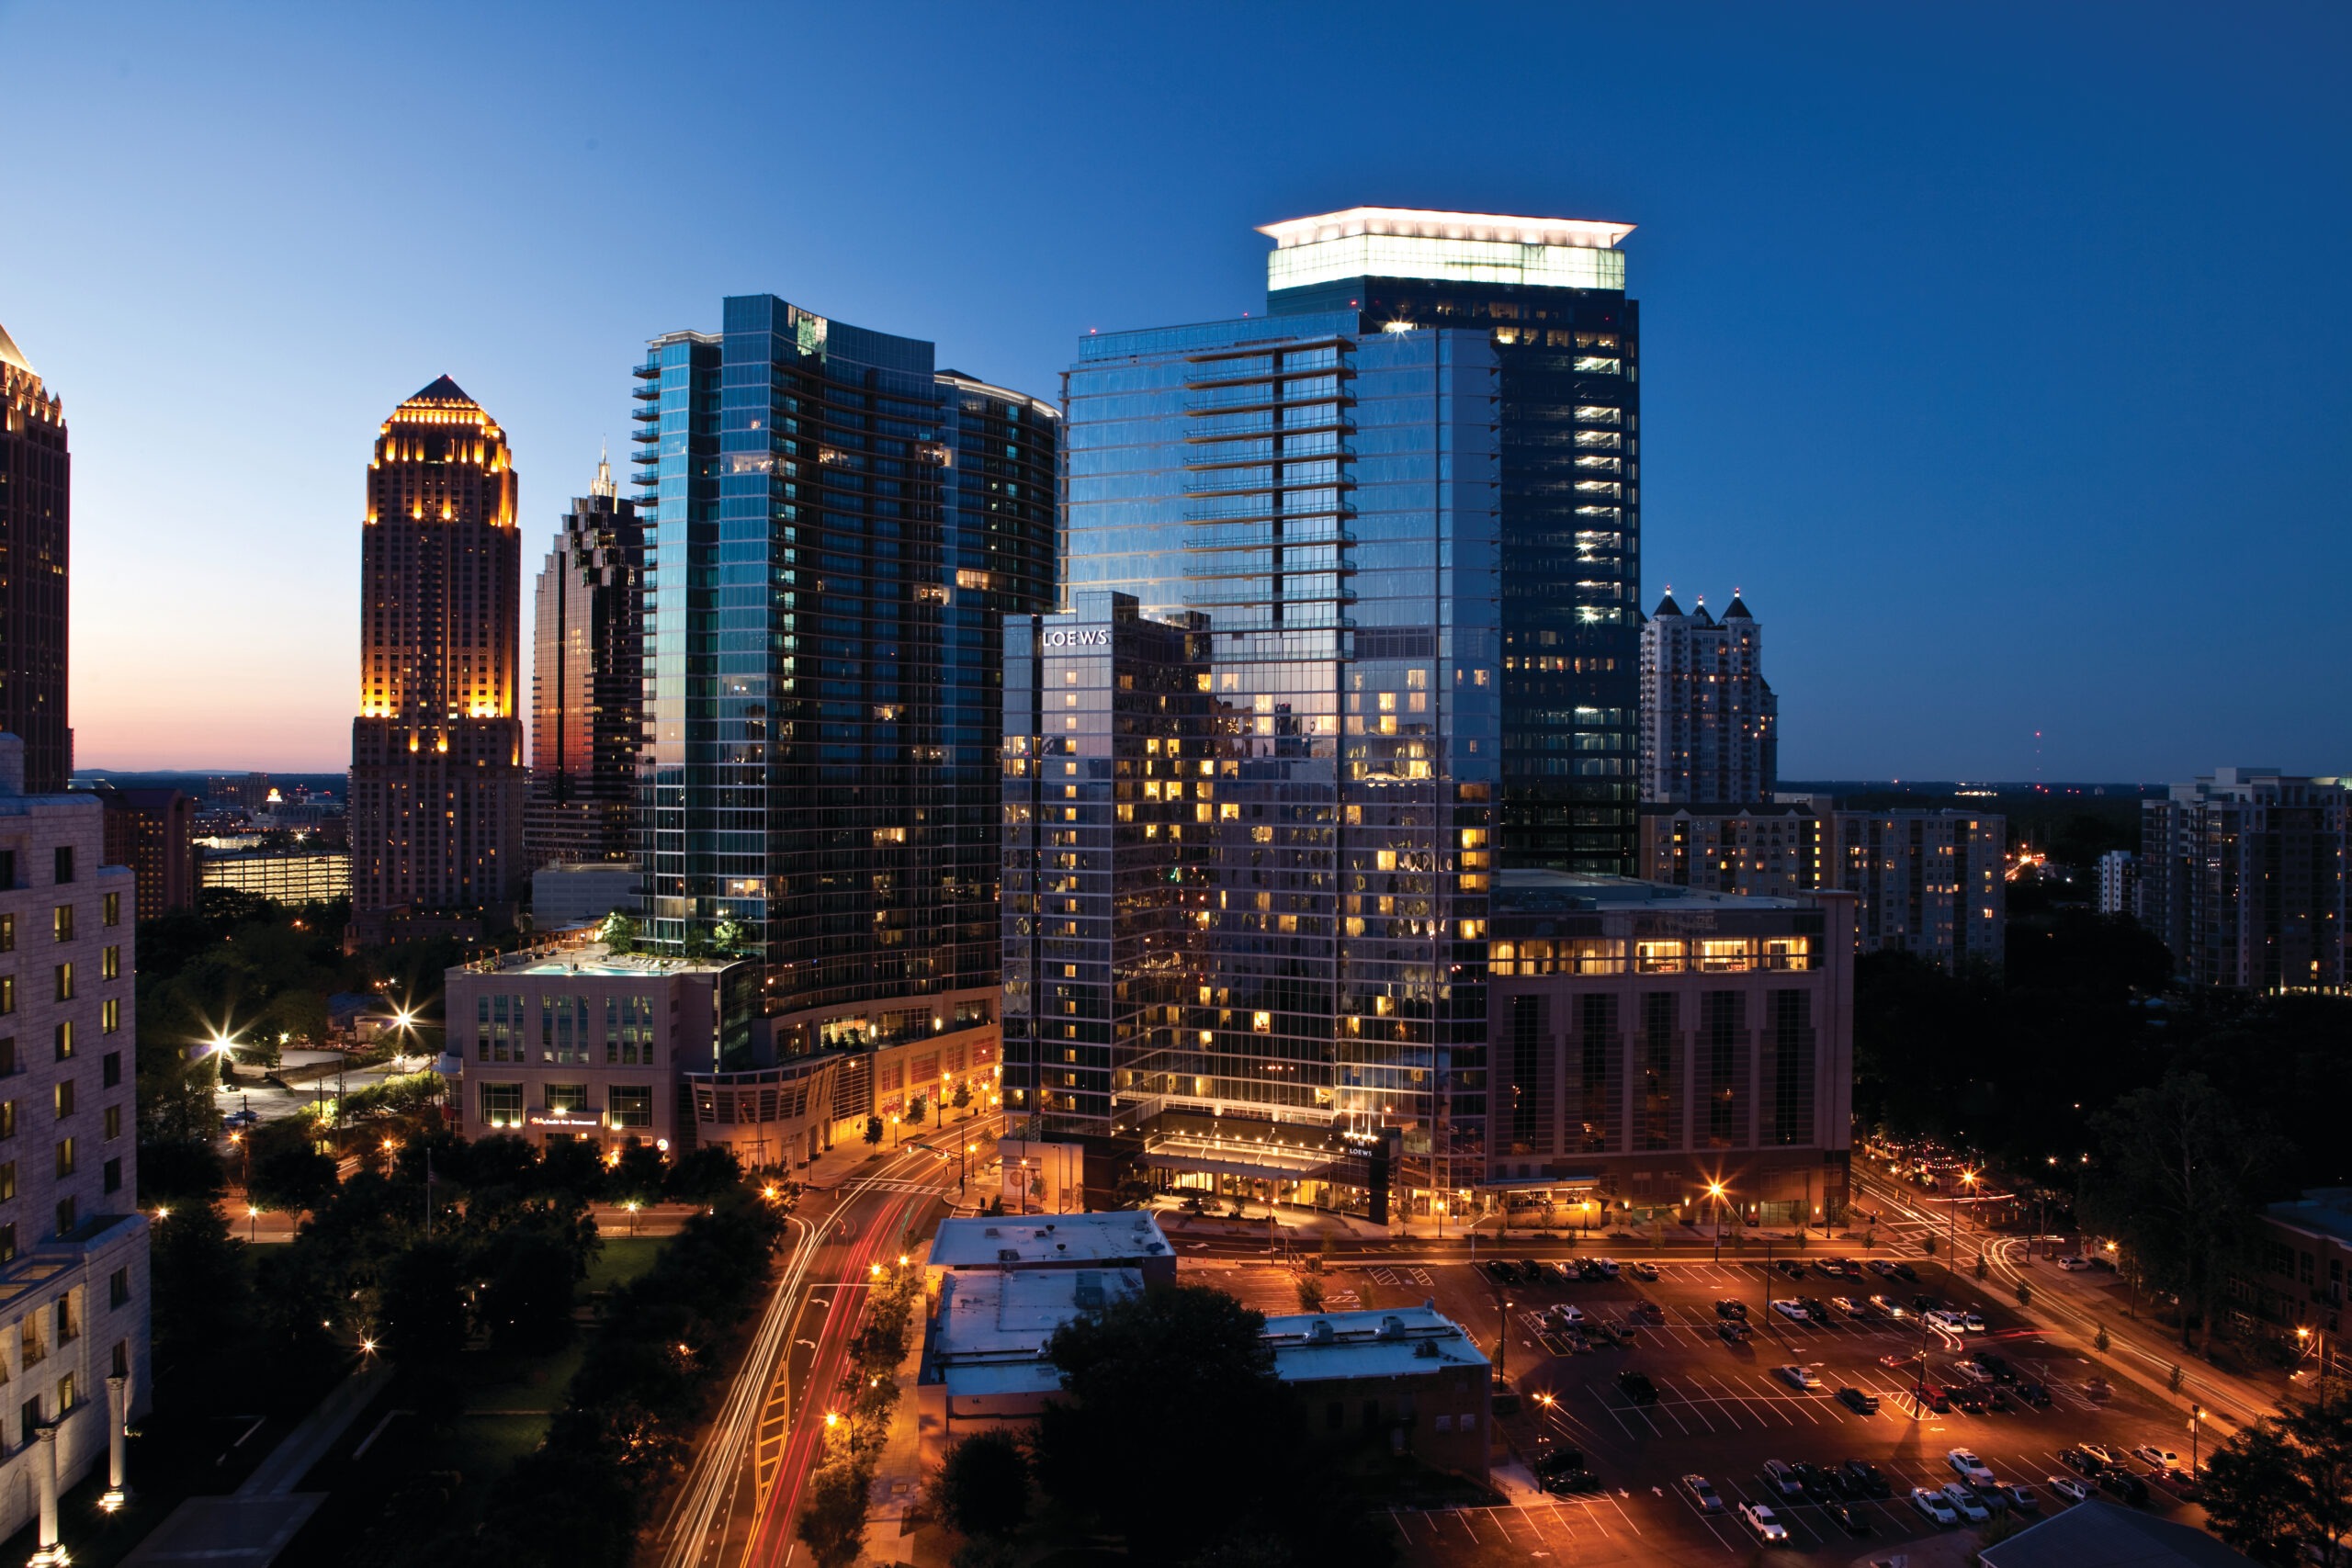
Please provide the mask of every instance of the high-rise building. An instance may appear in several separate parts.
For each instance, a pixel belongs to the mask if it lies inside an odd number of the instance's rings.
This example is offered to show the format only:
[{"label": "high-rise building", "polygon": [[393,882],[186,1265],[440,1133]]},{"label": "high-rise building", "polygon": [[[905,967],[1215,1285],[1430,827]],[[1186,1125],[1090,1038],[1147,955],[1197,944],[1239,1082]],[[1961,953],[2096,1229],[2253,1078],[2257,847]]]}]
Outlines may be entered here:
[{"label": "high-rise building", "polygon": [[2101,915],[2137,915],[2137,893],[2139,881],[2137,857],[2130,851],[2109,851],[2100,856],[2097,863],[2097,908]]},{"label": "high-rise building", "polygon": [[28,788],[41,794],[64,792],[72,768],[72,737],[68,716],[68,630],[71,469],[67,426],[59,397],[50,391],[4,328],[0,326],[0,728],[22,738]]},{"label": "high-rise building", "polygon": [[195,800],[178,790],[167,788],[119,789],[106,786],[96,792],[104,808],[104,851],[106,864],[130,866],[136,878],[138,916],[143,919],[195,908],[199,882],[194,834]]},{"label": "high-rise building", "polygon": [[1786,897],[1820,887],[1825,848],[1833,825],[1809,805],[1779,802],[1768,804],[1711,805],[1647,805],[1643,808],[1640,874],[1650,882],[1747,896]]},{"label": "high-rise building", "polygon": [[1640,629],[1641,712],[1640,790],[1645,805],[1769,803],[1777,778],[1777,700],[1760,670],[1761,629],[1736,592],[1720,622],[1708,614],[1702,596],[1689,615],[1680,611],[1669,590]]},{"label": "high-rise building", "polygon": [[2187,983],[2264,993],[2292,990],[2342,991],[2352,982],[2347,971],[2347,831],[2352,831],[2352,779],[2288,775],[2274,768],[2236,766],[2172,786],[2165,797],[2143,801],[2139,921],[2170,948],[2177,976]]},{"label": "high-rise building", "polygon": [[107,1461],[111,1437],[150,1406],[149,1223],[139,1209],[134,1089],[136,884],[131,870],[104,862],[104,808],[93,794],[28,794],[24,789],[25,750],[17,737],[0,733],[0,949],[11,950],[0,979],[0,1072],[7,1080],[6,1123],[11,1136],[0,1182],[0,1291],[8,1302],[9,1395],[21,1413],[0,1464],[0,1531],[28,1527],[51,1463],[61,1493]]},{"label": "high-rise building", "polygon": [[368,510],[362,536],[361,711],[354,723],[350,797],[351,877],[356,933],[372,941],[382,912],[496,909],[516,898],[522,873],[522,813],[526,784],[517,700],[520,570],[516,479],[504,433],[480,405],[445,376],[400,404],[381,427],[368,471]]},{"label": "high-rise building", "polygon": [[[1482,340],[1498,367],[1490,408],[1500,455],[1487,502],[1500,529],[1502,652],[1500,848],[1503,863],[1612,874],[1630,874],[1636,856],[1639,688],[1640,409],[1638,306],[1626,293],[1623,241],[1633,226],[1610,222],[1362,208],[1271,224],[1268,308],[1274,315],[1343,311],[1360,333],[1441,331]],[[1385,457],[1367,448],[1364,458],[1384,468]]]},{"label": "high-rise building", "polygon": [[[1393,1197],[1420,1210],[1476,1174],[1486,1104],[1482,970],[1502,736],[1497,488],[1502,481],[1498,350],[1491,332],[1367,319],[1341,295],[1341,309],[1088,336],[1067,379],[1069,437],[1065,612],[1007,631],[1006,768],[1034,793],[1008,803],[1004,1100],[1025,1132],[1125,1137],[1161,1174],[1264,1179],[1288,1198],[1385,1216]],[[1152,910],[1140,940],[1125,941],[1120,900]]]},{"label": "high-rise building", "polygon": [[627,861],[638,852],[631,830],[638,756],[643,739],[641,599],[647,540],[633,501],[619,496],[607,461],[601,459],[588,495],[574,500],[537,580],[531,726],[530,792],[525,808],[525,856],[531,868],[553,863]]},{"label": "high-rise building", "polygon": [[723,946],[763,962],[767,1008],[784,1050],[892,1032],[901,1015],[958,1020],[996,1003],[1001,620],[1048,604],[1059,417],[1048,403],[935,367],[932,344],[858,328],[763,295],[728,298],[720,334],[683,332],[655,339],[639,371],[640,513],[651,530],[646,621],[649,745],[639,775],[650,941],[669,953]]}]

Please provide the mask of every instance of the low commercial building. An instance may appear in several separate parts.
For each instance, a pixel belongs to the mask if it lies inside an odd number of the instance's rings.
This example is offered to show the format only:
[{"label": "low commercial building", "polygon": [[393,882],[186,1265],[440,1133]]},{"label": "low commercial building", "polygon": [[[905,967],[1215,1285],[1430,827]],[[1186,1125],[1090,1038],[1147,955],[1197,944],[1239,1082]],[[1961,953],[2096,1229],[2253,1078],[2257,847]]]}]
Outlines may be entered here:
[{"label": "low commercial building", "polygon": [[2248,1269],[2231,1282],[2230,1292],[2237,1310],[2285,1335],[2299,1329],[2334,1339],[2343,1332],[2347,1272],[2352,1270],[2352,1188],[2338,1187],[2306,1190],[2300,1199],[2267,1204],[2257,1218],[2256,1244]]},{"label": "low commercial building", "polygon": [[2005,1540],[1982,1546],[1976,1555],[1985,1568],[2254,1568],[2254,1561],[2196,1528],[2094,1498],[2025,1527]]},{"label": "low commercial building", "polygon": [[1499,874],[1491,920],[1487,1023],[1488,1109],[1485,1168],[1460,1175],[1461,1200],[1475,1184],[1512,1210],[1552,1210],[1557,1223],[1691,1213],[1718,1183],[1739,1214],[1761,1224],[1835,1221],[1849,1190],[1854,897],[1834,890],[1787,897],[1745,897],[1611,877],[1521,869]]},{"label": "low commercial building", "polygon": [[1487,1480],[1490,1447],[1492,1376],[1487,1359],[1462,1326],[1427,1306],[1268,1317],[1263,1333],[1274,1351],[1276,1375],[1306,1401],[1310,1430],[1328,1438],[1359,1438],[1482,1483]]},{"label": "low commercial building", "polygon": [[149,1224],[137,1208],[136,1132],[133,1094],[135,878],[130,868],[105,863],[104,807],[92,794],[26,795],[24,743],[0,733],[0,1378],[17,1414],[0,1433],[0,1534],[13,1534],[32,1521],[40,1495],[70,1489],[108,1457],[110,1438],[151,1407]]},{"label": "low commercial building", "polygon": [[1154,1216],[1145,1210],[1064,1214],[1048,1218],[952,1219],[942,1221],[926,1261],[933,1275],[1113,1269],[1132,1270],[1149,1284],[1171,1284],[1176,1277],[1174,1251]]},{"label": "low commercial building", "polygon": [[686,1084],[698,1077],[713,1080],[756,1066],[751,1052],[758,984],[756,966],[735,960],[698,960],[616,953],[600,942],[502,955],[446,972],[447,1051],[459,1059],[458,1131],[469,1139],[505,1132],[538,1143],[569,1138],[614,1146],[632,1137],[682,1152],[696,1140]]},{"label": "low commercial building", "polygon": [[330,901],[348,897],[351,892],[350,856],[347,851],[300,847],[286,850],[263,848],[202,854],[198,867],[202,888],[226,888],[249,893],[287,905]]}]

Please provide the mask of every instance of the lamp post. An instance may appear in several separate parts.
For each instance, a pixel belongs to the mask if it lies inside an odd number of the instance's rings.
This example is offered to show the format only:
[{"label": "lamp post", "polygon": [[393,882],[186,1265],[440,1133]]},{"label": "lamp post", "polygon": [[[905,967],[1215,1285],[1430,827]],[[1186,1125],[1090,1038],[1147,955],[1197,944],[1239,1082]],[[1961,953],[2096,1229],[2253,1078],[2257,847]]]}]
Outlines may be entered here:
[{"label": "lamp post", "polygon": [[1723,1227],[1723,1211],[1725,1190],[1722,1183],[1718,1180],[1709,1182],[1707,1190],[1714,1205],[1716,1223],[1713,1247],[1713,1261],[1719,1264]]},{"label": "lamp post", "polygon": [[629,1235],[634,1239],[637,1217],[640,1205],[639,1201],[633,1199],[627,1201],[624,1206],[629,1216]]},{"label": "lamp post", "polygon": [[2190,1473],[2193,1480],[2199,1470],[2199,1437],[2204,1413],[2200,1404],[2192,1404],[2190,1410],[2190,1429],[2192,1443],[2192,1460]]}]

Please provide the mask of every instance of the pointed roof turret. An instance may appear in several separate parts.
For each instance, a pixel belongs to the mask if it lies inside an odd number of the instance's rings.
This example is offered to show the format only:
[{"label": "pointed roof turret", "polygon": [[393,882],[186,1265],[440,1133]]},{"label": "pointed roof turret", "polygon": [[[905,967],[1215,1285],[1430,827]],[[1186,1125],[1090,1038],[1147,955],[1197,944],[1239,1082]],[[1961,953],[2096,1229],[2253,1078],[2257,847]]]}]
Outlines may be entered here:
[{"label": "pointed roof turret", "polygon": [[13,366],[28,374],[38,375],[6,331],[4,325],[0,325],[0,362]]},{"label": "pointed roof turret", "polygon": [[1723,619],[1727,622],[1733,619],[1752,620],[1752,616],[1744,603],[1739,589],[1736,587],[1732,603],[1725,611]]},{"label": "pointed roof turret", "polygon": [[472,403],[473,400],[445,373],[412,397],[408,401],[453,401]]},{"label": "pointed roof turret", "polygon": [[1694,607],[1690,615],[1700,626],[1713,627],[1716,623],[1705,607],[1703,595],[1700,595],[1694,602]]},{"label": "pointed roof turret", "polygon": [[1679,605],[1672,596],[1671,587],[1669,583],[1665,589],[1663,596],[1654,613],[1654,616],[1679,615],[1683,614]]}]

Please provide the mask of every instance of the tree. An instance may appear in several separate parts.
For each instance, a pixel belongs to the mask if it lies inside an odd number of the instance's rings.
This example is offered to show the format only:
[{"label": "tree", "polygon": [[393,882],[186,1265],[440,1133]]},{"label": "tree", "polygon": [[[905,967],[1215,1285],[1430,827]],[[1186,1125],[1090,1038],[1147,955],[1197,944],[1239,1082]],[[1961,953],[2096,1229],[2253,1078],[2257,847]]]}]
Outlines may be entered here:
[{"label": "tree", "polygon": [[251,1183],[251,1201],[265,1208],[277,1211],[305,1213],[317,1210],[334,1191],[338,1183],[338,1162],[307,1143],[276,1149],[264,1156],[254,1167]]},{"label": "tree", "polygon": [[928,1101],[924,1096],[916,1095],[910,1097],[907,1102],[905,1113],[906,1122],[910,1125],[920,1124],[927,1114]]},{"label": "tree", "polygon": [[2277,1415],[2257,1421],[2211,1455],[2202,1478],[2203,1501],[2210,1527],[2222,1540],[2261,1562],[2282,1565],[2300,1562],[2297,1551],[2309,1547],[2319,1568],[2335,1568],[2352,1560],[2346,1538],[2352,1533],[2352,1406],[2338,1402],[2330,1408],[2289,1400],[2281,1402]]},{"label": "tree", "polygon": [[864,1544],[873,1474],[871,1465],[837,1458],[818,1470],[809,1482],[797,1529],[798,1539],[809,1547],[819,1568],[846,1568],[857,1560]]},{"label": "tree", "polygon": [[202,1359],[228,1338],[243,1318],[248,1289],[241,1255],[246,1244],[232,1235],[220,1211],[209,1201],[176,1206],[153,1225],[151,1247],[154,1354],[165,1369],[189,1359]]},{"label": "tree", "polygon": [[615,1195],[625,1201],[653,1202],[661,1199],[667,1172],[665,1156],[658,1147],[632,1136],[625,1142],[614,1165],[611,1184]]},{"label": "tree", "polygon": [[[1033,1443],[1040,1489],[1064,1507],[1123,1536],[1136,1556],[1181,1562],[1230,1532],[1265,1522],[1295,1481],[1293,1458],[1305,1442],[1296,1407],[1274,1374],[1272,1352],[1261,1337],[1264,1317],[1220,1291],[1180,1284],[1116,1299],[1100,1310],[1066,1322],[1047,1343],[1047,1356],[1060,1371],[1068,1398],[1046,1404]],[[1174,1474],[1210,1451],[1220,1455],[1218,1507],[1205,1508],[1186,1489],[1133,1486],[1136,1474]]]},{"label": "tree", "polygon": [[972,1103],[973,1096],[969,1077],[957,1082],[951,1101],[953,1108],[962,1111],[968,1109]]},{"label": "tree", "polygon": [[622,911],[615,910],[606,916],[598,928],[598,936],[615,954],[627,954],[632,952],[637,932],[635,920]]},{"label": "tree", "polygon": [[956,1444],[930,1479],[928,1490],[933,1514],[958,1533],[969,1537],[1008,1538],[1017,1530],[1027,1514],[1030,1482],[1027,1460],[1012,1433],[1000,1429],[980,1432]]},{"label": "tree", "polygon": [[454,1242],[439,1238],[418,1243],[395,1256],[385,1270],[381,1304],[384,1319],[382,1340],[385,1350],[397,1360],[428,1363],[454,1357],[464,1348],[468,1326],[463,1288],[465,1274],[461,1251]]},{"label": "tree", "polygon": [[663,1184],[665,1195],[673,1201],[695,1203],[707,1203],[725,1191],[741,1185],[743,1169],[734,1155],[726,1146],[701,1145],[670,1165]]},{"label": "tree", "polygon": [[564,1343],[571,1336],[576,1287],[585,1273],[585,1255],[579,1239],[551,1211],[540,1210],[537,1217],[505,1226],[485,1250],[493,1267],[477,1299],[477,1314],[497,1346],[529,1350],[546,1349]]},{"label": "tree", "polygon": [[864,1141],[870,1145],[879,1145],[883,1141],[885,1130],[882,1119],[877,1116],[869,1116],[866,1121],[864,1137]]},{"label": "tree", "polygon": [[2132,1091],[2091,1121],[2105,1156],[2086,1182],[2081,1203],[2086,1223],[2122,1240],[2149,1284],[2177,1296],[2182,1307],[2182,1344],[2191,1345],[2192,1325],[2202,1322],[2209,1348],[2219,1292],[2240,1247],[2256,1231],[2252,1222],[2255,1194],[2272,1153],[2272,1140],[2243,1123],[2231,1105],[2200,1072],[2175,1072],[2152,1088]]}]

